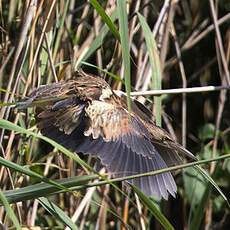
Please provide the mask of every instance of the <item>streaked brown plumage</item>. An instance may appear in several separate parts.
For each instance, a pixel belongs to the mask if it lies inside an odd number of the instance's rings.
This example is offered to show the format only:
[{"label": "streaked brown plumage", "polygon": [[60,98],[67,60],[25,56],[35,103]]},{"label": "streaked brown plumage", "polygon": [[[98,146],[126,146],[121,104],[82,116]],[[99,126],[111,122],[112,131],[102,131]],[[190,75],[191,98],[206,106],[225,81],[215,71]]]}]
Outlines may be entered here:
[{"label": "streaked brown plumage", "polygon": [[[132,113],[128,112],[125,96],[118,96],[102,78],[86,74],[81,71],[75,73],[73,79],[39,87],[25,100],[19,103],[18,107],[25,108],[31,106],[37,106],[37,125],[43,134],[53,139],[68,148],[74,151],[93,155],[99,157],[103,165],[112,173],[117,177],[147,172],[183,163],[183,158],[196,159],[193,155],[179,144],[173,141],[168,133],[155,125],[151,112],[143,105],[136,101],[132,101]],[[137,186],[148,195],[153,195],[157,197],[167,199],[169,194],[175,196],[176,190],[176,185],[170,172],[152,176],[145,177],[129,180],[128,182]]]}]

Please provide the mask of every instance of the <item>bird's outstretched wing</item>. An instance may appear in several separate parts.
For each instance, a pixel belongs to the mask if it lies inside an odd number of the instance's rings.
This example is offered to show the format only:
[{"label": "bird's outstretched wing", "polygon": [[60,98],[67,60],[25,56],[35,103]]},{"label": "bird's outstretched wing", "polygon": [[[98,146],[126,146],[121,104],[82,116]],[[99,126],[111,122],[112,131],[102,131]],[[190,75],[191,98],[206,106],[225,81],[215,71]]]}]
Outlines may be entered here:
[{"label": "bird's outstretched wing", "polygon": [[[84,134],[87,138],[85,138],[84,142],[77,147],[77,151],[98,156],[106,167],[116,176],[125,176],[143,173],[168,167],[154,146],[151,142],[151,135],[139,118],[134,116],[123,108],[106,102],[94,101],[85,110],[90,123]],[[169,194],[174,196],[176,192],[176,185],[172,176],[171,173],[165,173],[154,176],[150,176],[129,180],[129,182],[137,186],[148,195],[153,195],[167,199]]]},{"label": "bird's outstretched wing", "polygon": [[[34,91],[28,99],[22,102],[20,106],[24,108],[34,105],[38,107],[36,116],[38,127],[43,134],[53,139],[57,142],[74,151],[93,155],[99,157],[108,170],[117,177],[125,176],[149,172],[164,168],[181,162],[181,158],[178,156],[177,151],[178,145],[183,150],[181,146],[170,140],[165,141],[157,136],[157,128],[152,121],[150,129],[143,120],[146,116],[141,116],[135,113],[129,113],[124,106],[116,102],[119,98],[114,101],[109,99],[105,101],[100,101],[100,97],[93,98],[93,88],[87,89],[90,94],[90,98],[75,93],[77,89],[71,80],[68,84],[56,83],[46,86],[41,87]],[[176,190],[176,185],[170,172],[166,173],[133,179],[128,182],[137,186],[148,195],[153,195],[167,199],[169,194],[175,196]],[[96,89],[97,95],[101,92],[97,85]],[[156,129],[154,134],[152,130]]]},{"label": "bird's outstretched wing", "polygon": [[[195,156],[181,145],[173,140],[167,132],[163,129],[159,127],[155,124],[155,118],[150,110],[144,105],[137,101],[138,100],[133,99],[132,102],[132,112],[143,121],[145,125],[148,129],[151,135],[151,141],[161,155],[165,162],[166,162],[167,166],[171,166],[183,163],[185,159],[189,161],[192,161],[197,160]],[[116,94],[120,97],[123,102],[123,104],[126,104],[127,100],[127,98],[123,92],[119,91],[115,91]]]}]

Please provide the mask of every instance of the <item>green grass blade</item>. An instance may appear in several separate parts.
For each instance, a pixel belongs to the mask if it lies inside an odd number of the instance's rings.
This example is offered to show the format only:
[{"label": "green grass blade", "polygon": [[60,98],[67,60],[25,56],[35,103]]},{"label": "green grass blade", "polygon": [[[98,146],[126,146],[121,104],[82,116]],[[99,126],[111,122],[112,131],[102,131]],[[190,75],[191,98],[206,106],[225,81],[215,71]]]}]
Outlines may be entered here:
[{"label": "green grass blade", "polygon": [[[204,212],[209,199],[210,199],[210,195],[213,188],[214,187],[219,193],[226,202],[229,208],[230,208],[230,205],[228,200],[214,180],[212,179],[206,171],[199,166],[195,166],[195,170],[203,176],[209,183],[208,183],[204,192],[201,200],[195,210],[193,218],[191,219],[190,228],[191,230],[195,230],[200,229],[200,226],[202,222],[202,220],[204,216]],[[214,177],[215,175],[216,171],[213,175]]]},{"label": "green grass blade", "polygon": [[150,198],[149,198],[136,187],[135,186],[131,186],[135,189],[134,190],[142,202],[159,222],[164,228],[165,229],[170,230],[174,230],[174,228],[171,224],[167,219],[156,206]]},{"label": "green grass blade", "polygon": [[66,215],[59,207],[50,201],[46,198],[43,197],[38,199],[39,202],[43,207],[45,209],[52,215],[73,230],[77,230],[78,229],[76,225],[72,222],[71,218]]},{"label": "green grass blade", "polygon": [[[146,176],[155,175],[165,172],[184,168],[193,166],[196,164],[207,163],[211,161],[209,160],[201,160],[203,161],[194,162],[168,168],[154,171],[155,172],[151,172],[143,174],[139,174],[132,176],[127,176],[122,178],[118,178],[112,179],[105,181],[101,181],[96,183],[88,184],[85,186],[81,186],[81,184],[85,185],[85,183],[89,180],[98,178],[97,175],[83,176],[79,177],[67,178],[69,179],[56,180],[56,184],[57,183],[64,186],[69,188],[75,186],[73,187],[77,186],[79,190],[80,189],[91,186],[98,186],[113,182],[116,182],[129,179],[137,178],[144,175]],[[5,195],[9,201],[9,202],[18,201],[19,201],[24,198],[29,199],[39,197],[37,196],[33,197],[31,193],[37,192],[38,186],[41,190],[40,196],[44,196],[44,193],[47,188],[48,193],[50,194],[55,192],[58,191],[57,188],[54,188],[53,185],[45,184],[35,184],[37,185],[32,185],[27,187],[16,190],[13,190],[4,192]],[[228,201],[226,197],[220,189],[221,188],[217,188],[218,192],[222,195],[223,199],[228,203]],[[215,158],[215,160],[219,160],[224,159],[230,156],[229,154],[223,156]],[[205,172],[206,176],[205,178],[212,181],[214,180]],[[202,171],[202,176],[204,173],[202,169]],[[216,184],[215,187],[219,187]],[[9,162],[13,164],[15,163]]]},{"label": "green grass blade", "polygon": [[90,0],[90,2],[93,6],[94,8],[98,13],[109,28],[111,32],[112,32],[116,39],[120,41],[120,36],[117,30],[115,25],[114,24],[112,19],[107,15],[105,11],[98,2],[97,0]]},{"label": "green grass blade", "polygon": [[192,230],[196,230],[200,229],[200,226],[202,222],[203,216],[207,202],[210,199],[211,185],[209,182],[208,184],[203,195],[201,200],[196,208],[194,212],[194,215],[189,226],[189,229]]},{"label": "green grass blade", "polygon": [[17,105],[16,104],[15,102],[8,103],[0,102],[0,107],[7,106]]},{"label": "green grass blade", "polygon": [[[152,71],[152,75],[153,89],[160,90],[161,88],[161,84],[162,74],[160,60],[158,52],[156,43],[152,33],[145,19],[142,15],[138,13],[138,17],[140,22],[141,27],[142,27],[145,39],[151,67]],[[161,127],[161,97],[159,96],[155,96],[154,99],[155,110],[156,124]]]},{"label": "green grass blade", "polygon": [[[9,203],[13,203],[21,201],[30,200],[45,196],[47,196],[51,195],[55,193],[60,193],[65,191],[61,190],[51,184],[43,183],[37,183],[39,184],[30,185],[25,187],[12,190],[4,191],[4,194]],[[60,185],[61,185],[66,188],[70,189],[80,185],[84,185],[88,183],[90,181],[98,178],[98,176],[96,175],[86,175],[82,176],[76,176],[74,177],[55,180],[54,181]]]},{"label": "green grass blade", "polygon": [[212,185],[218,192],[227,203],[229,207],[230,207],[230,206],[229,202],[227,198],[223,193],[219,187],[216,183],[211,177],[204,169],[197,165],[196,164],[195,169],[211,184],[212,184]]},{"label": "green grass blade", "polygon": [[13,170],[29,176],[32,177],[36,178],[43,182],[47,183],[54,186],[59,190],[63,190],[68,192],[72,192],[69,189],[59,184],[54,181],[43,176],[29,169],[15,163],[7,160],[1,157],[0,158],[0,165],[4,166]]},{"label": "green grass blade", "polygon": [[119,23],[119,27],[121,43],[122,52],[122,56],[124,68],[125,84],[126,91],[127,95],[127,103],[129,111],[131,111],[131,100],[130,96],[131,88],[131,75],[130,58],[128,32],[128,18],[126,8],[126,1],[122,0],[117,0],[118,15]]},{"label": "green grass blade", "polygon": [[3,205],[9,218],[11,219],[14,225],[17,230],[20,230],[21,228],[20,224],[13,210],[10,206],[10,205],[7,200],[5,196],[4,195],[0,189],[0,201]]}]

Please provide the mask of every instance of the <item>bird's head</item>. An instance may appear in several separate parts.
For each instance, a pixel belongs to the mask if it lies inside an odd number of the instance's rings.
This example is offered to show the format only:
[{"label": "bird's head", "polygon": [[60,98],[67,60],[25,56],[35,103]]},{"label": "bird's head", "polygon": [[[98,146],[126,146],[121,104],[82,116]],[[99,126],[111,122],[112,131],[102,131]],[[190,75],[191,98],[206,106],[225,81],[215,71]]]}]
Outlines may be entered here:
[{"label": "bird's head", "polygon": [[107,82],[102,78],[98,76],[92,75],[87,74],[81,70],[81,71],[76,72],[74,81],[76,82],[76,86],[78,91],[83,95],[84,95],[88,98],[90,98],[96,100],[103,100],[101,101],[108,99],[113,94],[112,90]]}]

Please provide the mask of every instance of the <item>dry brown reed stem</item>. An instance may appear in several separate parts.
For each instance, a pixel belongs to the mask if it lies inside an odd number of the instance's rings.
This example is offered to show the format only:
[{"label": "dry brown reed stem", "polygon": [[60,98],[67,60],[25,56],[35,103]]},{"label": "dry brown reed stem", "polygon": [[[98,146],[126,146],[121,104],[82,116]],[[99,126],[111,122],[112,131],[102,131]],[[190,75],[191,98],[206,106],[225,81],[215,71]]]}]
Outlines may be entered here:
[{"label": "dry brown reed stem", "polygon": [[[40,39],[36,50],[32,64],[26,83],[23,94],[25,97],[28,88],[31,81],[32,74],[34,65],[35,65],[42,41],[43,41],[43,37],[45,33],[45,31],[49,21],[49,17],[51,16],[52,10],[53,9],[56,2],[57,1],[53,1],[45,22],[44,25]],[[23,37],[23,44],[20,39],[19,47],[20,47],[18,56],[19,55],[20,55],[22,47],[21,47],[24,43],[25,37],[26,37],[26,33],[24,31],[28,32],[28,23],[32,21],[31,16],[35,11],[34,8],[30,9],[29,8],[28,17],[29,19],[26,18],[26,24],[23,25],[23,30],[22,28],[23,34],[22,39]],[[6,153],[6,159],[10,158],[9,157],[10,151],[13,141],[15,135],[13,131],[10,134],[8,143],[5,151]],[[14,96],[14,93],[18,84],[19,78],[19,73],[17,73],[17,76],[13,91],[13,93],[11,95],[10,100],[12,100]],[[14,123],[17,124],[19,118],[19,114],[18,114],[15,116]],[[10,109],[9,107],[7,111],[7,113],[5,119],[7,119],[9,115]],[[4,134],[4,130],[2,130],[1,137],[1,141],[3,138]],[[2,111],[2,115],[4,115],[5,110],[3,109],[7,107],[3,107],[1,113]],[[16,60],[15,68],[18,61],[18,57],[16,56],[17,58],[13,60]],[[31,7],[34,7],[33,2],[31,2]],[[13,70],[11,72],[13,78],[14,75]],[[40,4],[39,8],[41,8],[42,1]],[[7,87],[7,91],[10,92],[10,91]],[[29,38],[28,40],[28,45],[29,43]],[[25,58],[25,57],[26,56],[22,57]],[[20,70],[21,72],[21,67]],[[0,174],[1,176],[1,172]]]},{"label": "dry brown reed stem", "polygon": [[[129,196],[127,196],[126,198],[125,196],[125,201],[123,205],[123,222],[126,224],[128,224],[128,218],[129,214],[128,216],[129,210]],[[126,229],[124,225],[123,227],[122,225],[121,230],[125,230]]]},{"label": "dry brown reed stem", "polygon": [[[182,44],[181,51],[182,53],[187,50],[191,49],[193,47],[199,42],[203,39],[211,32],[215,29],[215,26],[212,24],[209,26],[203,31],[199,33],[196,32],[198,31],[194,31],[194,32],[188,39],[184,44],[183,46]],[[176,56],[174,56],[168,60],[167,61],[165,66],[167,69],[169,68],[178,62]],[[217,21],[218,26],[219,26],[228,21],[229,19],[230,21],[230,13],[228,13]]]},{"label": "dry brown reed stem", "polygon": [[[73,48],[74,53],[73,56],[73,62],[76,63],[74,67],[74,69],[78,69],[77,68],[79,64],[79,60],[81,60],[81,55],[86,53],[85,52],[88,50],[89,45],[92,41],[94,37],[94,31],[91,31],[87,38],[81,46],[79,48],[79,46],[77,43]],[[81,15],[80,20],[83,22],[79,24],[79,25],[76,32],[76,38],[80,38],[81,33],[84,27],[84,21],[86,16],[87,16],[89,9],[89,4],[87,4],[84,8],[84,9]]]},{"label": "dry brown reed stem", "polygon": [[172,0],[171,2],[170,0],[168,14],[165,22],[165,26],[163,23],[163,29],[162,27],[158,30],[163,32],[164,33],[160,34],[160,38],[162,38],[162,39],[160,43],[160,58],[162,69],[164,69],[165,62],[167,53],[168,52],[169,40],[170,31],[171,27],[174,18],[176,3],[177,5],[177,0]]},{"label": "dry brown reed stem", "polygon": [[58,82],[58,80],[55,68],[54,63],[51,52],[49,45],[47,34],[45,34],[45,42],[48,55],[48,58],[49,60],[52,73],[53,76],[56,82]]},{"label": "dry brown reed stem", "polygon": [[140,222],[141,230],[146,230],[146,225],[145,221],[143,217],[144,216],[142,210],[141,203],[139,197],[138,198],[137,194],[135,194],[136,203],[137,205],[137,209],[139,214]]},{"label": "dry brown reed stem", "polygon": [[[216,10],[214,4],[213,0],[209,0],[209,3],[214,26],[215,30],[216,38],[216,42],[217,58],[219,66],[219,70],[221,78],[222,85],[226,84],[230,86],[230,76],[229,72],[226,58],[224,50],[224,48],[220,31],[217,21],[217,13],[216,15],[217,7]],[[218,140],[218,133],[220,128],[221,120],[226,100],[226,94],[227,92],[228,91],[224,90],[220,92],[219,97],[218,108],[215,125],[214,141],[213,142],[212,157],[215,157],[216,155]],[[212,202],[213,201],[209,200],[208,205],[208,207],[205,214],[205,219],[206,225],[205,229],[209,229],[212,223],[212,211],[213,207]],[[212,162],[210,165],[210,172],[211,176],[214,172],[216,167],[216,162]]]},{"label": "dry brown reed stem", "polygon": [[[31,1],[31,2],[27,10],[27,13],[25,18],[24,21],[20,35],[19,42],[17,46],[17,48],[14,55],[13,63],[11,67],[11,70],[7,88],[7,91],[4,97],[3,103],[4,102],[5,104],[8,100],[10,95],[9,92],[11,92],[11,88],[13,83],[14,77],[16,71],[16,67],[18,63],[20,55],[22,51],[27,38],[27,35],[33,19],[36,9],[37,8],[36,1]],[[7,108],[5,107],[4,107],[1,109],[0,118],[3,118],[5,114],[5,112]],[[17,79],[15,83],[15,85],[17,85],[18,79]],[[16,91],[16,87],[14,87],[15,89]],[[13,95],[13,94],[14,93],[10,94]]]},{"label": "dry brown reed stem", "polygon": [[[72,217],[71,218],[74,223],[78,220],[80,216],[83,212],[88,203],[90,203],[92,199],[92,197],[96,189],[96,187],[90,187],[92,188],[88,188],[86,193],[84,197],[81,201],[74,213]],[[103,174],[106,171],[103,169],[99,172]],[[66,226],[65,230],[69,230],[68,226],[67,228]],[[97,183],[98,181],[98,179],[93,182]]]},{"label": "dry brown reed stem", "polygon": [[12,56],[15,50],[15,49],[13,46],[10,51],[7,55],[7,56],[2,64],[0,68],[0,78],[1,80],[3,76],[3,72],[8,63]]},{"label": "dry brown reed stem", "polygon": [[[181,49],[180,49],[177,37],[174,26],[172,23],[171,31],[174,41],[177,57],[177,58],[179,61],[178,65],[179,63],[180,74],[181,72],[182,85],[184,89],[187,88],[187,79],[184,66],[182,59],[181,53]],[[182,93],[182,144],[185,148],[186,146],[187,126],[187,107],[186,94],[184,93]]]},{"label": "dry brown reed stem", "polygon": [[32,75],[34,68],[35,64],[37,60],[42,43],[45,35],[45,32],[47,28],[49,22],[49,18],[50,18],[54,9],[55,3],[56,5],[56,0],[54,0],[50,6],[49,13],[48,11],[47,18],[45,20],[44,25],[42,29],[40,37],[38,41],[37,47],[34,55],[32,65],[30,66],[30,70],[28,76],[24,91],[23,96],[25,96],[27,92],[29,85],[31,81]]},{"label": "dry brown reed stem", "polygon": [[[102,24],[100,16],[99,18],[95,9],[94,11],[94,26],[95,36],[99,36],[99,28],[101,28],[101,24]],[[98,49],[96,53],[96,60],[97,66],[101,69],[103,68],[103,64],[102,53],[101,49]]]},{"label": "dry brown reed stem", "polygon": [[[86,193],[84,197],[83,198],[75,211],[73,216],[71,218],[74,223],[78,220],[80,216],[83,212],[86,206],[90,201],[91,203],[92,197],[96,189],[96,187],[90,187],[92,188],[88,188]],[[96,183],[99,180],[95,180]],[[70,228],[65,228],[68,229]]]},{"label": "dry brown reed stem", "polygon": [[85,225],[87,220],[87,215],[89,212],[91,206],[89,205],[91,205],[90,202],[88,202],[84,210],[82,218],[80,223],[79,230],[84,230],[85,229]]},{"label": "dry brown reed stem", "polygon": [[108,214],[107,208],[109,208],[109,205],[106,197],[108,196],[110,188],[110,186],[108,183],[105,187],[104,191],[102,191],[103,193],[102,198],[103,196],[100,208],[99,213],[96,224],[95,230],[102,230],[100,229],[106,230],[106,218]]},{"label": "dry brown reed stem", "polygon": [[[3,102],[10,102],[14,99],[14,94],[16,91],[19,79],[19,75],[22,68],[19,68],[19,72],[16,68],[20,61],[20,56],[23,52],[22,53],[24,45],[25,44],[29,42],[26,40],[28,32],[35,14],[37,7],[37,1],[32,0],[29,5],[27,9],[26,15],[23,21],[23,25],[21,30],[19,42],[15,51],[13,62],[11,69],[7,86],[7,90],[4,96]],[[2,155],[7,158],[10,152],[9,150],[13,140],[14,135],[12,131],[11,133],[8,144],[5,152],[6,153]],[[4,107],[1,108],[0,118],[4,118],[8,119],[10,108]],[[9,169],[6,169],[7,174],[8,174],[11,186],[14,188],[13,180],[10,172]],[[18,204],[17,203],[16,207],[19,218],[20,222],[21,220],[21,214],[20,209]],[[5,167],[2,167],[0,171],[0,182],[3,175]],[[1,144],[2,143],[4,135],[4,130],[2,130],[0,140]],[[15,74],[17,74],[16,80],[12,90],[11,90]],[[22,56],[21,60],[24,61]],[[8,93],[11,92],[12,94]]]},{"label": "dry brown reed stem", "polygon": [[213,18],[213,22],[214,24],[215,30],[217,41],[218,46],[222,63],[225,77],[226,79],[227,84],[230,85],[230,74],[228,69],[228,65],[226,60],[226,56],[224,50],[224,48],[220,31],[217,21],[217,16],[216,14],[213,0],[209,0],[209,2],[211,10],[211,14]]},{"label": "dry brown reed stem", "polygon": [[[205,29],[201,32],[199,34],[199,28],[197,34],[197,30],[195,31],[194,32],[184,44],[181,49],[183,51],[191,48],[205,37],[211,32],[215,29],[215,26],[212,24]],[[230,20],[230,13],[227,14],[221,18],[217,20],[217,25],[219,26],[226,22],[226,21]],[[201,28],[202,30],[202,27]]]},{"label": "dry brown reed stem", "polygon": [[[35,200],[34,201],[32,207],[31,213],[32,214],[28,215],[27,222],[28,226],[32,226],[31,227],[35,226],[35,223],[38,209],[38,205],[39,203],[37,199]],[[48,157],[46,162],[44,172],[44,176],[47,176],[49,172],[50,166],[52,162],[53,158],[53,156],[49,156],[51,157]]]}]

